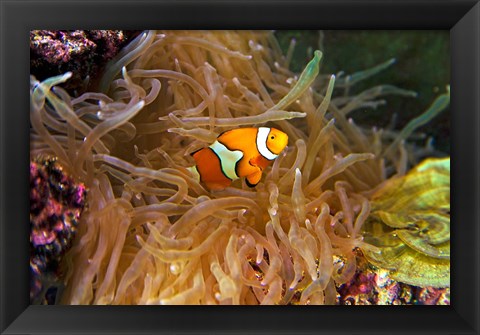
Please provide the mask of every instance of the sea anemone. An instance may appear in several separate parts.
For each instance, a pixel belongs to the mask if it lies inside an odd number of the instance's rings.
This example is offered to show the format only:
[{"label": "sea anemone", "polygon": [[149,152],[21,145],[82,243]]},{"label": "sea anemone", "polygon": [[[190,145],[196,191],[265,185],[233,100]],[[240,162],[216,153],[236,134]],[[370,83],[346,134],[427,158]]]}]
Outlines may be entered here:
[{"label": "sea anemone", "polygon": [[[403,176],[418,159],[420,150],[406,140],[415,129],[429,120],[448,105],[448,92],[440,96],[427,111],[396,133],[376,128],[366,129],[356,125],[348,114],[355,110],[375,106],[382,95],[393,94],[412,96],[412,92],[388,85],[377,86],[354,96],[344,95],[332,96],[334,87],[347,91],[351,86],[390,65],[391,61],[347,77],[318,74],[322,53],[316,50],[300,76],[289,70],[290,52],[284,56],[272,32],[224,31],[148,31],[140,35],[121,51],[105,70],[96,90],[74,98],[58,85],[67,82],[71,72],[40,82],[31,77],[31,156],[53,155],[68,173],[88,187],[86,207],[81,217],[74,245],[65,257],[65,288],[60,302],[69,304],[335,304],[336,286],[346,283],[355,275],[358,251],[381,255],[381,247],[364,241],[364,224],[370,216],[372,195],[393,176]],[[241,127],[273,126],[289,135],[289,147],[265,170],[261,182],[254,188],[249,188],[242,179],[223,190],[209,191],[188,169],[195,164],[191,153],[212,143],[220,132]]]}]

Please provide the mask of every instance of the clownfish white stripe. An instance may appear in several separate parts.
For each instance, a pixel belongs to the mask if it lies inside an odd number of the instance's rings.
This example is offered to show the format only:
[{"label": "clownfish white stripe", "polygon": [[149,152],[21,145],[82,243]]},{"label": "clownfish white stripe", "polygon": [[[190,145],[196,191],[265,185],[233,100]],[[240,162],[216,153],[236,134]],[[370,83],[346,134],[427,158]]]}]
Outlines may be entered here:
[{"label": "clownfish white stripe", "polygon": [[243,158],[243,153],[239,150],[229,150],[226,146],[216,140],[210,147],[215,153],[219,158],[222,170],[225,176],[232,180],[239,179],[239,177],[236,172],[236,163]]},{"label": "clownfish white stripe", "polygon": [[279,156],[275,154],[270,151],[267,146],[267,138],[270,132],[270,128],[264,127],[259,127],[257,136],[256,141],[257,148],[260,154],[269,160],[273,160]]}]

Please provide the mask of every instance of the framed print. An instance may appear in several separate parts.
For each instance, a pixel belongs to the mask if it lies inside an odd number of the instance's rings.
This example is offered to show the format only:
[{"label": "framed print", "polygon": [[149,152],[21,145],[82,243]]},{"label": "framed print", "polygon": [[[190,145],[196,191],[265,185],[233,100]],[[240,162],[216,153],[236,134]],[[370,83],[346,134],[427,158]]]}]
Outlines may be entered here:
[{"label": "framed print", "polygon": [[377,2],[188,2],[3,2],[2,7],[2,161],[1,197],[2,264],[1,333],[279,333],[478,333],[478,197],[479,57],[480,7],[476,1]]}]

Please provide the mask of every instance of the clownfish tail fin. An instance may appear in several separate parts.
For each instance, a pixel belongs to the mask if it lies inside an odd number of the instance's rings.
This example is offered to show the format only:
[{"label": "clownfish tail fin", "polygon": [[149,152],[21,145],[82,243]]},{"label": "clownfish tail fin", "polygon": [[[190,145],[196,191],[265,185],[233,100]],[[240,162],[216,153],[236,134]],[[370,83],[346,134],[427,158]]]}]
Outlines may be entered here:
[{"label": "clownfish tail fin", "polygon": [[200,175],[198,171],[196,166],[190,166],[192,167],[187,167],[187,169],[198,182],[200,182]]}]

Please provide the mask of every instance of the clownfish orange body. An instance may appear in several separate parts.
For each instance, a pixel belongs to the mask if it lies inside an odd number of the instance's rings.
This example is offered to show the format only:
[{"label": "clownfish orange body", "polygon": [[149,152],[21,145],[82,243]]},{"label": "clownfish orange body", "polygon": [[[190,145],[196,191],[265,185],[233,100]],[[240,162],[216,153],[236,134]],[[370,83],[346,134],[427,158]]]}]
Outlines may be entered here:
[{"label": "clownfish orange body", "polygon": [[218,190],[223,189],[230,185],[232,181],[246,176],[246,182],[248,186],[253,187],[257,185],[261,178],[263,170],[281,153],[288,143],[288,135],[279,130],[274,128],[260,127],[258,128],[245,128],[235,129],[224,132],[218,136],[216,141],[208,147],[196,151],[191,154],[196,162],[196,166],[192,168],[198,173],[200,179],[210,190]]}]

